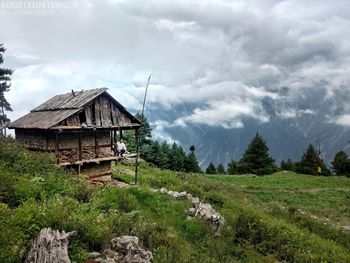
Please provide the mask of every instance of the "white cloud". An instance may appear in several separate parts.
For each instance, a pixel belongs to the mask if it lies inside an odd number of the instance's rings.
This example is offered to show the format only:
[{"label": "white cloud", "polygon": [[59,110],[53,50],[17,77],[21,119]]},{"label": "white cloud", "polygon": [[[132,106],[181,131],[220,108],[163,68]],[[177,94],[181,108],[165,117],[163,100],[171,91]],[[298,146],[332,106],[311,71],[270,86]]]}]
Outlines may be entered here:
[{"label": "white cloud", "polygon": [[241,101],[238,99],[234,101],[213,101],[209,103],[207,107],[203,108],[196,108],[191,115],[179,118],[174,122],[178,125],[183,126],[187,123],[203,124],[211,126],[220,126],[227,129],[234,128],[243,128],[244,125],[241,118],[250,117],[254,118],[262,122],[266,122],[270,119],[263,112],[259,112],[256,105],[251,102],[247,101]]},{"label": "white cloud", "polygon": [[299,98],[309,88],[327,89],[327,96],[338,99],[333,111],[338,115],[347,112],[350,83],[350,2],[345,0],[333,2],[311,0],[306,2],[301,0],[279,1],[270,0],[258,1],[177,1],[100,1],[96,2],[89,1],[79,2],[81,12],[78,16],[75,10],[62,10],[50,16],[32,16],[0,15],[0,24],[9,25],[0,29],[0,34],[7,48],[5,63],[15,70],[12,89],[7,95],[15,110],[9,117],[15,118],[57,93],[103,86],[109,87],[112,95],[128,108],[136,110],[141,108],[145,84],[150,71],[152,75],[147,107],[152,108],[160,107],[167,110],[182,103],[195,105],[195,109],[188,115],[178,116],[176,124],[202,123],[230,128],[238,128],[244,125],[244,118],[252,118],[264,123],[269,120],[269,114],[264,110],[263,101],[267,98],[283,103],[285,98],[277,94],[282,86],[290,87],[287,107],[279,109],[277,115],[281,118],[292,118],[318,111],[312,108],[304,112],[297,107]]},{"label": "white cloud", "polygon": [[149,124],[152,126],[152,137],[157,140],[161,142],[165,141],[166,142],[169,144],[171,144],[175,143],[179,145],[180,145],[180,142],[176,140],[173,139],[164,129],[169,127],[173,127],[173,125],[170,125],[168,122],[160,120],[158,120]]},{"label": "white cloud", "polygon": [[340,116],[339,116],[335,118],[332,122],[337,124],[340,125],[348,127],[350,127],[350,114],[345,114]]}]

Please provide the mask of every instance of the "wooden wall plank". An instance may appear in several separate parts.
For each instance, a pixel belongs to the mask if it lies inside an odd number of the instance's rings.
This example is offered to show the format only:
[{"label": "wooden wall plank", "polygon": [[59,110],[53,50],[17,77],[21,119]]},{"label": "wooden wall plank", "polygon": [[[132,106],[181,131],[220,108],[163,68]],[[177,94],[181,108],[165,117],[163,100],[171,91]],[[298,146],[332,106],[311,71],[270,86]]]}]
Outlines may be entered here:
[{"label": "wooden wall plank", "polygon": [[104,97],[101,97],[100,99],[101,117],[101,122],[103,127],[110,127],[111,125],[111,116],[109,106],[110,103],[108,99]]},{"label": "wooden wall plank", "polygon": [[86,107],[85,108],[86,123],[88,126],[92,126],[92,112],[91,105],[90,105]]},{"label": "wooden wall plank", "polygon": [[76,114],[68,118],[67,119],[67,125],[70,126],[79,126],[81,125],[80,121],[79,116],[80,115]]},{"label": "wooden wall plank", "polygon": [[99,99],[97,98],[94,103],[95,103],[95,116],[96,126],[102,126],[101,123],[101,115],[100,106]]},{"label": "wooden wall plank", "polygon": [[112,114],[112,118],[113,124],[114,126],[118,126],[119,124],[117,116],[117,113],[115,105],[111,105]]}]

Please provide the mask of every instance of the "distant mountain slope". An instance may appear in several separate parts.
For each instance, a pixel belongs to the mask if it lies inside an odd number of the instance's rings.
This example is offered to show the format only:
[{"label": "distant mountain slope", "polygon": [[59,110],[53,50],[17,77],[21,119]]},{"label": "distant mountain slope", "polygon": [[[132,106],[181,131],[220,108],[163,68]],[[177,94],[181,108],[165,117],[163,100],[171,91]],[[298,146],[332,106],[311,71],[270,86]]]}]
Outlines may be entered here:
[{"label": "distant mountain slope", "polygon": [[[265,113],[269,118],[268,122],[263,123],[251,118],[242,118],[243,128],[226,129],[220,126],[210,126],[203,124],[196,124],[188,123],[186,127],[174,125],[174,121],[179,117],[189,115],[197,105],[189,104],[179,104],[171,109],[153,108],[146,113],[153,127],[177,141],[186,149],[193,144],[197,147],[197,155],[203,169],[211,161],[225,164],[231,159],[240,159],[249,142],[256,132],[260,133],[267,142],[271,155],[275,158],[277,163],[284,159],[290,158],[295,161],[300,159],[303,152],[309,144],[320,145],[324,161],[329,162],[338,150],[344,150],[350,154],[350,128],[332,123],[332,119],[343,111],[343,105],[337,102],[337,96],[328,97],[325,89],[308,89],[301,95],[289,99],[288,92],[285,87],[282,94],[284,99],[276,100],[265,98],[262,102]],[[160,119],[163,123],[160,130],[157,123]],[[347,93],[341,93],[342,97],[348,97]]]}]

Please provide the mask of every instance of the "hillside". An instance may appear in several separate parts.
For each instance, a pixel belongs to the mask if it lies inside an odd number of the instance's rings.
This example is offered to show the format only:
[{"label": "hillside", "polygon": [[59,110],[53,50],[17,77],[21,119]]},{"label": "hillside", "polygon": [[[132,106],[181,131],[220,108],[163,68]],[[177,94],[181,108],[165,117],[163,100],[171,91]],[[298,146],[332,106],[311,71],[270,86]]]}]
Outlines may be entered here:
[{"label": "hillside", "polygon": [[[154,262],[274,262],[278,261],[295,262],[350,262],[350,234],[349,230],[350,218],[350,179],[342,177],[315,177],[290,173],[279,173],[265,177],[245,176],[208,175],[179,173],[154,168],[145,163],[141,163],[139,185],[121,189],[112,185],[93,186],[84,179],[55,167],[49,155],[29,152],[10,139],[0,139],[0,262],[22,262],[31,241],[44,226],[67,231],[77,230],[78,234],[70,240],[69,249],[70,258],[76,262],[84,262],[90,252],[101,250],[112,236],[130,234],[138,236],[143,246],[154,253]],[[199,220],[187,220],[186,210],[191,206],[188,201],[178,201],[160,193],[151,190],[165,187],[171,190],[186,191],[212,204],[217,211],[224,216],[226,222],[221,237],[215,237],[209,225]],[[114,178],[130,183],[134,178],[129,174],[134,167],[119,163],[115,168]]]}]

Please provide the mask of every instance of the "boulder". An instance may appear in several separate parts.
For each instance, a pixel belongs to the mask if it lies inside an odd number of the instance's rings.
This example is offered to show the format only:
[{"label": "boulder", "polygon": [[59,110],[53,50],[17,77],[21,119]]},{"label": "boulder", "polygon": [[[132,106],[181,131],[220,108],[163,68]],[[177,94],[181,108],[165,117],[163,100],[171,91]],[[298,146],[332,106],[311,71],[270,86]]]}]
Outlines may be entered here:
[{"label": "boulder", "polygon": [[148,263],[152,262],[153,258],[152,252],[145,250],[139,245],[139,241],[138,237],[134,236],[122,236],[114,238],[110,241],[109,246],[102,252],[100,257],[93,259],[96,261],[102,263]]},{"label": "boulder", "polygon": [[164,194],[168,192],[169,191],[165,188],[163,187],[159,190],[161,191],[159,192]]}]

